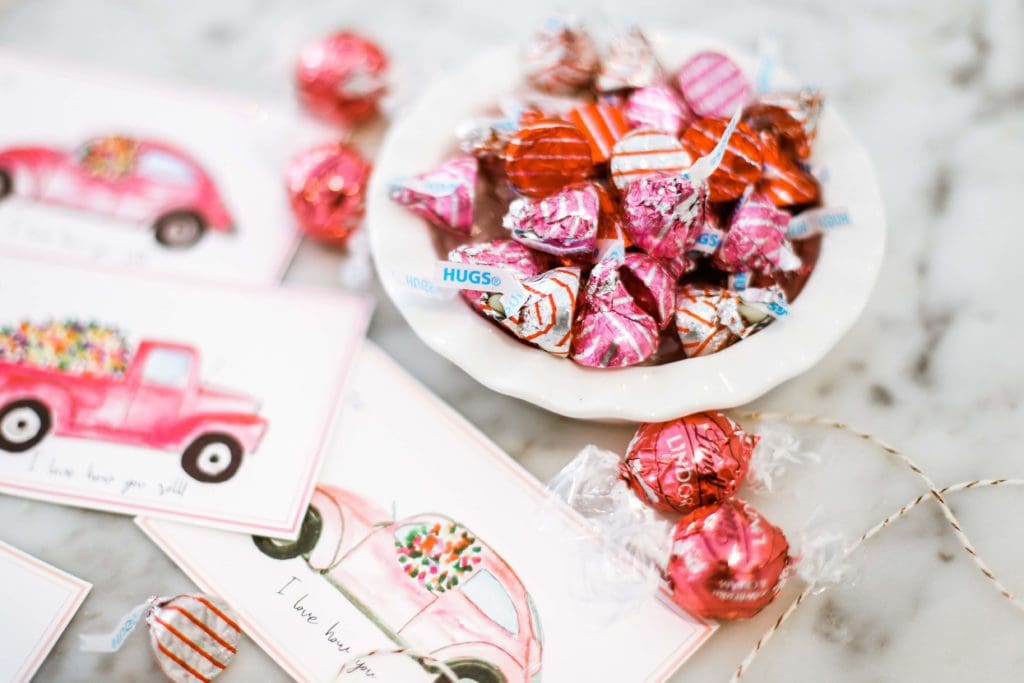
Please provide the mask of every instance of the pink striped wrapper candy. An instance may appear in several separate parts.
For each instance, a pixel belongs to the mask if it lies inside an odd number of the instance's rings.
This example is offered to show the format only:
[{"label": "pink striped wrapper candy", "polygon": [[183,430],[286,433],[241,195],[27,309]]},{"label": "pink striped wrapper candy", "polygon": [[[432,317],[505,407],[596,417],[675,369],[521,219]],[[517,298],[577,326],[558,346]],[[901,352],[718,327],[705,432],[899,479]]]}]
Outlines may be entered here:
[{"label": "pink striped wrapper candy", "polygon": [[515,240],[536,250],[557,255],[589,254],[595,251],[599,220],[599,200],[597,191],[592,183],[585,183],[567,188],[541,200],[522,198],[512,201],[503,220],[503,226],[511,231]]},{"label": "pink striped wrapper candy", "polygon": [[628,187],[623,205],[627,232],[634,244],[652,256],[663,259],[673,259],[688,251],[693,241],[707,220],[707,191],[704,185],[696,186],[683,176],[661,173],[644,175]]},{"label": "pink striped wrapper candy", "polygon": [[726,272],[753,271],[767,276],[778,269],[782,258],[786,230],[790,219],[789,214],[777,208],[769,197],[760,193],[749,193],[743,198],[730,219],[727,232],[714,256],[715,265]]},{"label": "pink striped wrapper candy", "polygon": [[[516,241],[506,239],[474,244],[459,245],[448,254],[449,261],[468,264],[498,267],[508,270],[520,280],[525,280],[541,274],[546,268],[543,258]],[[487,300],[492,293],[484,291],[462,290],[461,294],[474,309],[482,313],[488,305]]]},{"label": "pink striped wrapper candy", "polygon": [[528,294],[526,301],[514,315],[506,316],[498,301],[492,297],[483,312],[495,320],[518,338],[554,355],[564,357],[568,355],[571,347],[576,304],[580,282],[580,269],[573,267],[561,267],[546,272],[521,283]]},{"label": "pink striped wrapper candy", "polygon": [[664,77],[662,70],[656,58],[653,48],[640,29],[634,28],[612,40],[602,63],[596,82],[596,89],[603,92],[644,87],[663,81]]},{"label": "pink striped wrapper candy", "polygon": [[699,264],[697,259],[692,252],[684,252],[672,258],[662,260],[662,262],[673,279],[677,280],[683,276],[696,270]]},{"label": "pink striped wrapper candy", "polygon": [[708,355],[724,349],[739,339],[749,335],[756,329],[744,320],[739,311],[740,299],[734,292],[717,287],[686,284],[677,291],[675,313],[676,328],[685,354],[689,357]]},{"label": "pink striped wrapper candy", "polygon": [[602,163],[608,161],[615,143],[629,132],[629,126],[623,113],[619,107],[609,103],[588,103],[576,108],[565,117],[578,128],[586,137],[590,146],[592,157],[595,163]]},{"label": "pink striped wrapper candy", "polygon": [[654,318],[642,309],[623,283],[618,264],[610,259],[598,263],[591,272],[583,297],[581,312],[576,321],[572,349],[572,360],[581,365],[598,368],[624,367],[643,362],[654,354],[658,345],[658,325]]},{"label": "pink striped wrapper candy", "polygon": [[654,318],[660,328],[664,328],[672,321],[675,302],[675,278],[661,261],[643,253],[631,252],[626,255],[623,263],[619,269],[620,275],[624,280],[625,285],[641,308]]},{"label": "pink striped wrapper candy", "polygon": [[686,169],[693,165],[693,159],[674,136],[652,129],[645,128],[632,131],[623,137],[613,148],[610,164],[611,173],[614,183],[620,190],[624,190],[639,177],[653,172],[677,173]]},{"label": "pink striped wrapper candy", "polygon": [[390,195],[393,200],[438,226],[460,235],[470,236],[473,224],[475,188],[478,166],[477,158],[470,156],[449,159],[436,169],[407,179],[396,181],[390,189]]},{"label": "pink striped wrapper candy", "polygon": [[176,683],[193,683],[212,679],[221,673],[235,656],[241,635],[236,616],[224,602],[216,598],[200,595],[181,595],[156,604],[147,618],[153,654],[159,666],[168,678]]},{"label": "pink striped wrapper candy", "polygon": [[623,109],[625,117],[631,127],[653,129],[676,137],[681,130],[695,120],[695,116],[678,93],[667,85],[654,85],[635,90],[628,96]]},{"label": "pink striped wrapper candy", "polygon": [[527,79],[539,89],[554,93],[568,93],[589,85],[598,66],[598,53],[593,41],[587,32],[580,25],[553,19],[546,22],[541,29],[530,37],[523,54],[523,58]]},{"label": "pink striped wrapper candy", "polygon": [[707,51],[694,55],[680,68],[675,77],[678,88],[689,107],[699,117],[714,116],[727,118],[732,116],[737,108],[749,100],[752,92],[750,85],[740,68],[730,59],[724,55],[716,52]]}]

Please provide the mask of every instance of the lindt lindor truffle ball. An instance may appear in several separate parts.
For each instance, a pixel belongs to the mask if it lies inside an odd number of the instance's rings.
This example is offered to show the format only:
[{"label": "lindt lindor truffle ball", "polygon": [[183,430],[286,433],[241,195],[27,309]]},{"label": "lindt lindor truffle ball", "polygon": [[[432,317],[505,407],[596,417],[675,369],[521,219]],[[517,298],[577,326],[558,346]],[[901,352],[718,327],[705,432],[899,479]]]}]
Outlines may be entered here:
[{"label": "lindt lindor truffle ball", "polygon": [[348,145],[332,143],[318,146],[300,153],[291,159],[286,170],[286,185],[292,210],[302,230],[315,239],[342,246],[359,225],[364,214],[365,189],[371,172],[371,166],[358,151]]},{"label": "lindt lindor truffle ball", "polygon": [[733,495],[746,474],[751,456],[758,440],[757,436],[749,433],[723,413],[716,411],[705,411],[666,422],[641,424],[630,443],[620,469],[623,476],[640,498],[659,510],[687,514],[700,507],[721,501]]},{"label": "lindt lindor truffle ball", "polygon": [[739,499],[731,498],[720,503],[701,507],[680,519],[674,530],[672,551],[666,572],[674,601],[690,613],[706,618],[727,620],[751,618],[772,602],[779,590],[786,570],[790,564],[789,545],[784,534],[747,503]]},{"label": "lindt lindor truffle ball", "polygon": [[295,73],[300,100],[311,112],[327,120],[346,126],[368,120],[377,114],[379,101],[386,91],[386,76],[388,61],[383,51],[371,40],[350,31],[341,31],[306,46],[300,54]]}]

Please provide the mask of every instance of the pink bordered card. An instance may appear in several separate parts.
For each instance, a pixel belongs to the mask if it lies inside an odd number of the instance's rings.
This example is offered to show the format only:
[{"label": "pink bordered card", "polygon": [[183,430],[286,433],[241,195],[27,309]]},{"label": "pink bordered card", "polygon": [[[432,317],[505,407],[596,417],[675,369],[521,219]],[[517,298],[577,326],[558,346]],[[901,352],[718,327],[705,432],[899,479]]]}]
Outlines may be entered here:
[{"label": "pink bordered card", "polygon": [[91,589],[91,584],[60,570],[0,540],[0,643],[0,680],[21,683],[29,681],[59,639]]},{"label": "pink bordered card", "polygon": [[543,486],[470,424],[414,380],[381,351],[367,343],[353,369],[334,441],[298,538],[292,541],[223,532],[149,518],[137,518],[138,525],[204,590],[222,596],[238,611],[243,629],[298,681],[436,681],[439,661],[460,678],[489,683],[527,683],[533,681],[660,681],[666,679],[713,632],[713,626],[691,617],[652,592],[636,597],[621,610],[582,587],[579,546],[591,533],[580,518],[549,496]]},{"label": "pink bordered card", "polygon": [[284,188],[283,172],[289,156],[324,133],[286,110],[222,96],[144,82],[0,50],[0,85],[4,93],[4,105],[0,110],[0,249],[7,252],[225,281],[263,284],[280,279],[299,241]]},{"label": "pink bordered card", "polygon": [[46,264],[0,255],[0,492],[127,514],[147,514],[226,529],[294,538],[298,534],[326,446],[350,363],[361,344],[370,312],[368,299],[339,292],[296,287],[213,286]]}]

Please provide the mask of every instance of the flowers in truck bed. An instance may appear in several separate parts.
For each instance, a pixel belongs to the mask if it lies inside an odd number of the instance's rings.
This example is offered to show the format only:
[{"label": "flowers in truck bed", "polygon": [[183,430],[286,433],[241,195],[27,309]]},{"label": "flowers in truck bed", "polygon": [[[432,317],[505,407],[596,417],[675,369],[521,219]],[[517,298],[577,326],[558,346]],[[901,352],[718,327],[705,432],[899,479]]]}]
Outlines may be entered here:
[{"label": "flowers in truck bed", "polygon": [[460,579],[471,573],[480,562],[482,547],[468,530],[452,522],[437,522],[432,525],[418,524],[395,542],[398,559],[408,576],[417,580],[428,590],[435,593],[442,593],[459,585]]},{"label": "flowers in truck bed", "polygon": [[92,321],[84,323],[69,319],[61,321],[51,321],[37,326],[25,320],[15,326],[0,326],[0,362],[11,363],[47,369],[53,369],[77,375],[109,377],[120,377],[124,375],[131,357],[131,350],[122,332],[115,328],[102,325]]}]

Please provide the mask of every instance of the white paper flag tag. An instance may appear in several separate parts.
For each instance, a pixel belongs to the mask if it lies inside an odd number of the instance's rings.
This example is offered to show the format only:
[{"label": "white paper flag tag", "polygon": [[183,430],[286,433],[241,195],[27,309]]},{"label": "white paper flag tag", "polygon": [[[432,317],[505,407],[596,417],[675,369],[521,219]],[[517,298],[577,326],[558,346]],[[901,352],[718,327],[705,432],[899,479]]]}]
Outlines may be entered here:
[{"label": "white paper flag tag", "polygon": [[90,652],[115,652],[119,650],[127,638],[144,618],[158,598],[152,597],[146,601],[134,607],[130,612],[123,616],[113,630],[107,633],[93,634],[80,634],[80,650]]},{"label": "white paper flag tag", "polygon": [[435,265],[433,284],[441,289],[474,290],[502,293],[501,302],[506,315],[510,316],[515,314],[527,299],[527,293],[518,279],[512,272],[502,268],[448,261],[438,261]]},{"label": "white paper flag tag", "polygon": [[805,239],[840,228],[847,227],[852,224],[852,219],[847,208],[843,207],[828,207],[804,211],[791,219],[787,229],[787,237],[792,240]]}]

